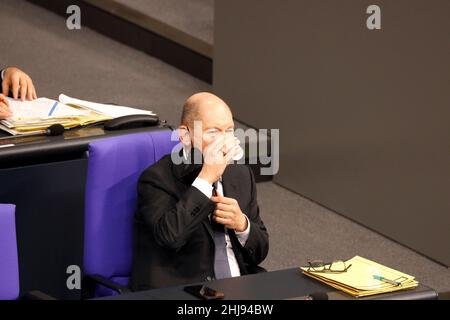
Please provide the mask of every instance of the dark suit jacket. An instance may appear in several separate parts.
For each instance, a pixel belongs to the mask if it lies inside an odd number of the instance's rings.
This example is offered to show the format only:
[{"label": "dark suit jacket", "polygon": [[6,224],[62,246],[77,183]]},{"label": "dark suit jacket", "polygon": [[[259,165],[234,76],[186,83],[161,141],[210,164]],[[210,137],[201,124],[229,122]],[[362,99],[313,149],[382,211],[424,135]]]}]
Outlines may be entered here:
[{"label": "dark suit jacket", "polygon": [[[132,274],[130,284],[131,290],[142,290],[211,280],[214,276],[214,247],[213,234],[208,216],[214,211],[215,206],[213,202],[195,187],[191,185],[201,170],[201,166],[186,164],[174,165],[169,154],[147,170],[140,177],[138,185],[138,208],[135,216],[134,231],[134,252]],[[233,230],[229,230],[230,240],[242,275],[250,273],[264,260],[268,252],[268,234],[259,214],[254,177],[250,168],[244,165],[231,164],[227,167],[222,177],[224,195],[237,200],[242,211],[249,218],[250,226],[249,236],[244,248],[239,242]]]}]

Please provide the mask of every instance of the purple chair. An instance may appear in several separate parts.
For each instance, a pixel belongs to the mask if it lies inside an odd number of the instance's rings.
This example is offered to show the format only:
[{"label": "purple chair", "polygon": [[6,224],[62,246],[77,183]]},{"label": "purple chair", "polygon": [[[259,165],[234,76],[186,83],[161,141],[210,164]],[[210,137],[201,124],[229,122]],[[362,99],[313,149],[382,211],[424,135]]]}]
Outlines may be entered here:
[{"label": "purple chair", "polygon": [[133,247],[133,219],[136,208],[137,196],[137,181],[143,171],[165,155],[170,154],[178,142],[171,139],[172,130],[162,130],[114,137],[92,142],[89,147],[88,169],[85,196],[84,258],[84,275],[82,294],[83,298],[107,296],[126,292],[131,270]]},{"label": "purple chair", "polygon": [[16,236],[15,215],[15,205],[7,204],[0,204],[0,300],[14,300],[18,298],[19,294],[19,277],[18,260]]}]

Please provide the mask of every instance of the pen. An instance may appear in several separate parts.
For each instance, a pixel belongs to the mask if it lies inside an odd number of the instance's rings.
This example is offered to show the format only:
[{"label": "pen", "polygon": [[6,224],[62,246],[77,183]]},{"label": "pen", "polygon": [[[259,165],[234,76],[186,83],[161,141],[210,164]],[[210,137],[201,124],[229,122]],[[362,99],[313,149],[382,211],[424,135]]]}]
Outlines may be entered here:
[{"label": "pen", "polygon": [[389,279],[388,279],[382,276],[377,275],[373,275],[373,278],[377,280],[385,282],[396,286],[400,286],[401,284],[402,283]]},{"label": "pen", "polygon": [[48,115],[49,117],[52,116],[52,115],[58,104],[57,100],[52,107]]}]

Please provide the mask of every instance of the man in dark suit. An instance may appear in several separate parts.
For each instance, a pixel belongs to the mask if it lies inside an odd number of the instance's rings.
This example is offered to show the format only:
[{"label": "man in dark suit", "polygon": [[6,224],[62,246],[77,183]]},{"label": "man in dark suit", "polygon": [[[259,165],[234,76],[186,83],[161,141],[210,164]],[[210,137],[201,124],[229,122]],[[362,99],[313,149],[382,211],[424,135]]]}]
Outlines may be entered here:
[{"label": "man in dark suit", "polygon": [[9,94],[10,90],[14,99],[22,98],[22,101],[26,99],[31,100],[36,99],[37,97],[35,88],[31,79],[28,75],[19,69],[14,67],[8,67],[0,71],[1,77],[1,83],[2,93],[0,93],[0,119],[4,119],[9,117],[12,115],[9,106],[8,101],[6,98]]},{"label": "man in dark suit", "polygon": [[239,143],[234,136],[234,123],[230,109],[220,98],[208,93],[199,93],[189,98],[184,105],[181,124],[178,129],[183,148],[181,152],[166,156],[145,171],[140,178],[138,185],[138,207],[135,217],[135,247],[131,280],[130,285],[133,290],[139,290],[206,281],[214,279],[238,276],[255,272],[268,253],[268,234],[259,214],[255,182],[252,172],[248,166],[230,163],[240,150]]}]

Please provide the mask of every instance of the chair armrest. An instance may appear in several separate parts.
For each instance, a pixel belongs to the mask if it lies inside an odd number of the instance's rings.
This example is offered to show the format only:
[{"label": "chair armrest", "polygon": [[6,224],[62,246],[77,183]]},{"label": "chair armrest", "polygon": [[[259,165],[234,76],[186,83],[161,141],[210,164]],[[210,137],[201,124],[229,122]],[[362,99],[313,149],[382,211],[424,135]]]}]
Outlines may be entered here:
[{"label": "chair armrest", "polygon": [[82,299],[90,299],[95,297],[96,285],[100,285],[110,289],[118,293],[118,294],[122,294],[132,292],[127,286],[120,285],[109,279],[99,275],[87,275],[83,277],[82,285],[82,289],[81,293]]},{"label": "chair armrest", "polygon": [[33,300],[57,300],[57,299],[40,291],[36,290],[31,291],[27,292],[20,297],[20,300],[30,301]]}]

